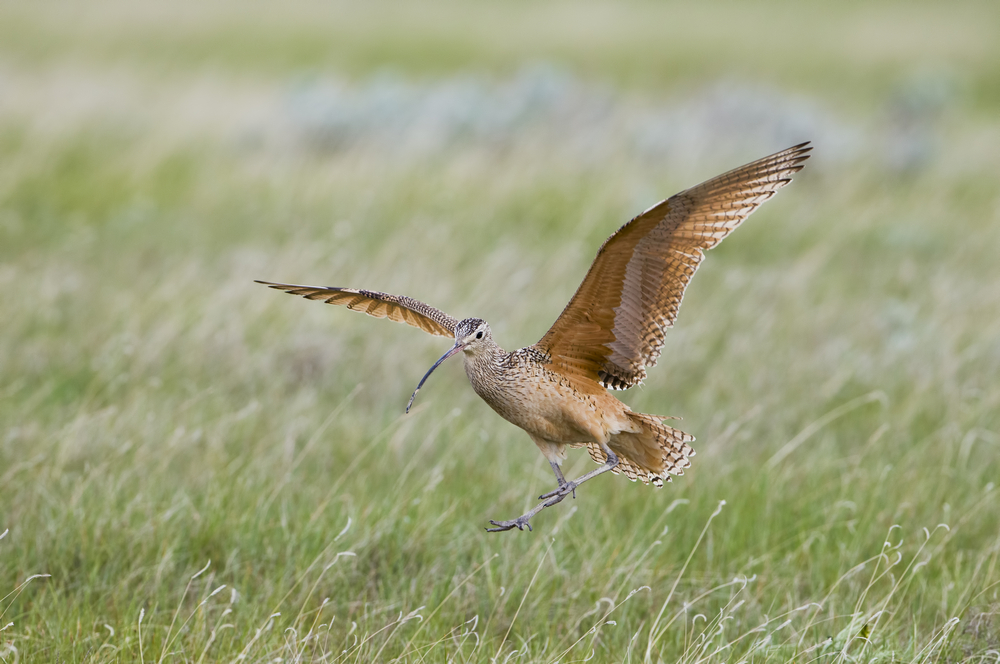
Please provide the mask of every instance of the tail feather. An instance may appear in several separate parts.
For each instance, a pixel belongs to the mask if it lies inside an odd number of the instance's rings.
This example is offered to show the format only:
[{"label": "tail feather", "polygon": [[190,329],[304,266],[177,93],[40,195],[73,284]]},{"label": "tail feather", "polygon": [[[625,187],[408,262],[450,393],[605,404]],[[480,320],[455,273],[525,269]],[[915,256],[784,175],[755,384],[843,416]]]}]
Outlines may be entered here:
[{"label": "tail feather", "polygon": [[[642,431],[638,433],[622,432],[611,436],[609,446],[619,458],[619,463],[612,472],[623,474],[633,481],[640,479],[646,484],[651,483],[658,487],[671,480],[671,475],[681,475],[691,464],[689,457],[696,455],[689,443],[696,439],[691,435],[663,424],[662,419],[673,419],[652,415],[629,412],[628,416]],[[592,458],[599,463],[606,463],[607,456],[599,444],[588,442],[587,447]]]}]

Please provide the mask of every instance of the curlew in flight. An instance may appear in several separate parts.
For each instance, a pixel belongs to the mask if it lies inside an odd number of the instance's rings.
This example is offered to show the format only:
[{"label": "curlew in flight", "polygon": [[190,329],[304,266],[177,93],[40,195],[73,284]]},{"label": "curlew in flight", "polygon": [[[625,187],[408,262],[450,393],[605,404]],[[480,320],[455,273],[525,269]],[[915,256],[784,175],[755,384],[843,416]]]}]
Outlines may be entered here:
[{"label": "curlew in flight", "polygon": [[[415,299],[378,292],[336,287],[317,287],[259,282],[275,289],[408,324],[431,334],[455,339],[454,344],[424,375],[410,399],[407,410],[429,375],[448,358],[462,351],[466,372],[475,392],[502,417],[525,430],[550,463],[559,487],[539,497],[540,502],[524,515],[509,521],[491,521],[490,532],[530,528],[529,520],[542,509],[559,503],[586,481],[609,470],[659,487],[690,466],[692,436],[661,423],[668,417],[637,413],[608,393],[607,389],[626,389],[640,384],[661,353],[665,330],[673,325],[686,288],[708,249],[715,246],[802,168],[811,148],[806,142],[736,169],[672,196],[626,223],[604,243],[579,288],[548,332],[536,344],[508,353],[493,340],[487,321],[476,318],[458,319]],[[559,466],[568,448],[585,447],[600,466],[572,481],[566,481]]]}]

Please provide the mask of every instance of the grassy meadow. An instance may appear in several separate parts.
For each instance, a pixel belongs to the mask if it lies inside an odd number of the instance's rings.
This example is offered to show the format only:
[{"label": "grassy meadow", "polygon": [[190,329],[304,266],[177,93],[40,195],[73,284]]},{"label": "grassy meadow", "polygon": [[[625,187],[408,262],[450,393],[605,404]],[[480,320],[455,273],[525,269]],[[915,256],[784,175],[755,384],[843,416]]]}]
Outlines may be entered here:
[{"label": "grassy meadow", "polygon": [[[561,3],[291,4],[186,3],[167,5],[109,2],[0,4],[0,662],[992,662],[1000,649],[1000,53],[998,3]],[[549,466],[525,434],[496,416],[472,391],[457,359],[439,369],[404,416],[411,389],[449,343],[416,330],[266,290],[253,279],[360,287],[412,295],[457,316],[483,316],[508,350],[535,342],[561,311],[605,238],[631,216],[682,189],[748,161],[811,138],[815,155],[795,181],[706,258],[646,385],[618,395],[636,411],[684,417],[678,426],[698,437],[691,470],[659,490],[606,474],[533,520],[534,532],[485,533],[489,519],[515,518],[555,484]],[[568,478],[594,467],[582,449],[563,465]]]}]

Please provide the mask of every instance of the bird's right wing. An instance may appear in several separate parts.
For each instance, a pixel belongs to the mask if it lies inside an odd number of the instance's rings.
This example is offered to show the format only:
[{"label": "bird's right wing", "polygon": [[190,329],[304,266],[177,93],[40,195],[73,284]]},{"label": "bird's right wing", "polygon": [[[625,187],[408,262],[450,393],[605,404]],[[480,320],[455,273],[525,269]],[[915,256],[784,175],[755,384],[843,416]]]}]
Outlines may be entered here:
[{"label": "bird's right wing", "polygon": [[655,364],[663,344],[665,329],[673,325],[686,287],[703,258],[703,252],[715,246],[802,168],[811,148],[804,143],[720,175],[661,202],[624,225],[604,243],[580,287],[553,326],[535,346],[550,356],[555,370],[596,381],[607,387],[626,388],[639,384],[645,377],[645,368]]},{"label": "bird's right wing", "polygon": [[409,297],[393,295],[380,292],[337,287],[319,287],[274,283],[259,280],[255,282],[294,295],[298,295],[311,300],[321,300],[330,304],[341,305],[377,318],[387,318],[392,321],[405,323],[434,335],[453,338],[457,320],[445,313],[424,303]]}]

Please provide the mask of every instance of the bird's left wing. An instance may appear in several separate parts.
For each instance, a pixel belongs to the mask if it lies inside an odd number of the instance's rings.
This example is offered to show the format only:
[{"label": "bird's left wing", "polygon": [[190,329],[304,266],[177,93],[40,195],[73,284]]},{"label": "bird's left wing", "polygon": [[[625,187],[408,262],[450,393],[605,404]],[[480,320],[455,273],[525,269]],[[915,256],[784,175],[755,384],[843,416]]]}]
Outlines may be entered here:
[{"label": "bird's left wing", "polygon": [[673,325],[685,290],[708,249],[716,245],[774,193],[789,182],[792,174],[801,170],[811,148],[806,142],[733,170],[662,201],[623,226],[604,243],[583,282],[555,323],[535,347],[550,356],[554,370],[599,382],[607,387],[623,389],[642,383],[646,367],[654,365],[661,352],[665,330]]},{"label": "bird's left wing", "polygon": [[405,323],[434,335],[452,338],[458,321],[444,312],[413,298],[373,291],[336,287],[319,287],[274,283],[259,280],[255,282],[294,295],[299,295],[311,300],[320,300],[330,304],[341,305],[377,318],[387,318],[392,321]]}]

